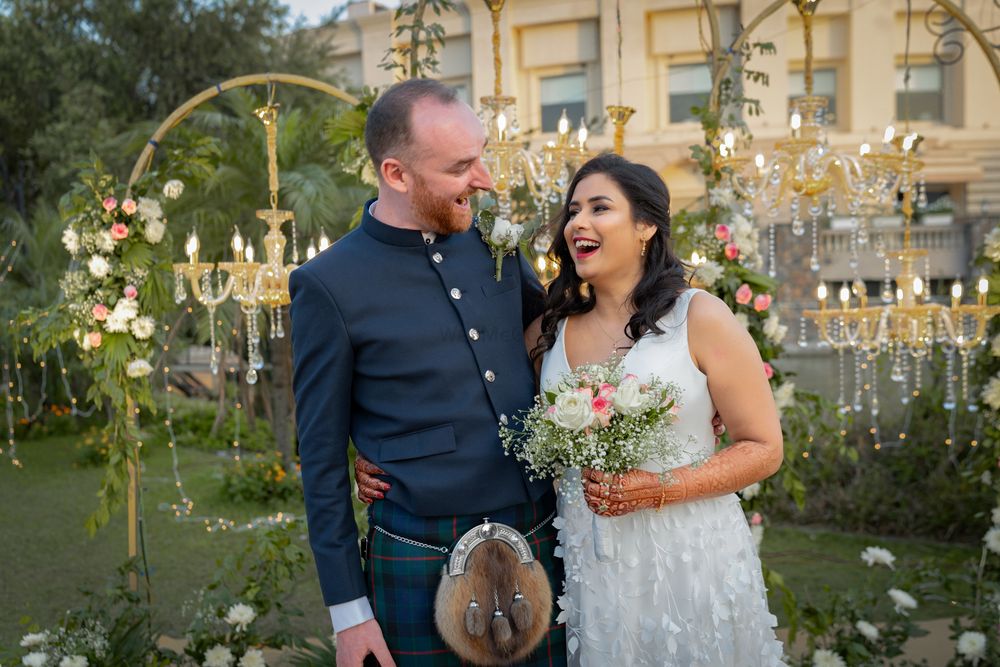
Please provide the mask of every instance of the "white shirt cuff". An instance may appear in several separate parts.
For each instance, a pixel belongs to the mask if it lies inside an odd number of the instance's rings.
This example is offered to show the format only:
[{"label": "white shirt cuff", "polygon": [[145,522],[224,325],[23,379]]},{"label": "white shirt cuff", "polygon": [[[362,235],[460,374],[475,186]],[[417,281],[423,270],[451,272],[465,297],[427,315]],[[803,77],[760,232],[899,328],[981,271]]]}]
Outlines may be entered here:
[{"label": "white shirt cuff", "polygon": [[341,631],[360,624],[374,618],[373,614],[369,601],[367,597],[361,597],[354,600],[334,605],[329,606],[330,615],[335,634]]}]

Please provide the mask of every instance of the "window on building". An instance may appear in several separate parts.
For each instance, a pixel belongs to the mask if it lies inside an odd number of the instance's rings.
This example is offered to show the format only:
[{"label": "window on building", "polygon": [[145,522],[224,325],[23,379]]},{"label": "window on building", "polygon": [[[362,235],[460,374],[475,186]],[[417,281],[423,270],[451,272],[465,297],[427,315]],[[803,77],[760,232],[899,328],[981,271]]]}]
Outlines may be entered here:
[{"label": "window on building", "polygon": [[692,65],[670,65],[668,72],[669,100],[669,122],[676,123],[696,120],[691,107],[706,105],[712,86],[710,70],[706,63]]},{"label": "window on building", "polygon": [[587,90],[585,73],[579,72],[569,74],[540,78],[541,119],[543,132],[555,132],[558,128],[558,123],[564,109],[573,127],[577,126],[582,118],[586,117],[586,98]]},{"label": "window on building", "polygon": [[896,73],[896,117],[901,120],[908,118],[910,120],[944,122],[944,92],[942,67],[938,64],[910,66],[909,101],[908,116],[907,113],[904,77],[907,68],[897,66]]},{"label": "window on building", "polygon": [[[837,83],[836,70],[831,68],[814,70],[813,75],[813,95],[826,97],[829,101],[827,109],[828,121],[833,124],[836,120]],[[798,71],[789,73],[789,107],[794,99],[805,95],[805,77],[803,71]]]}]

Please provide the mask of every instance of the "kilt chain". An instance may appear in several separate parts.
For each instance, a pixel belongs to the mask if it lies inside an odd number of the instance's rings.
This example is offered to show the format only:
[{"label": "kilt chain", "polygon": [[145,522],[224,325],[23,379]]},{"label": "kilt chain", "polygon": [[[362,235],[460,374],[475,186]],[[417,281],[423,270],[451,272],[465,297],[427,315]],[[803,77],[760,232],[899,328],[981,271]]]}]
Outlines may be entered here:
[{"label": "kilt chain", "polygon": [[[378,532],[391,538],[408,545],[436,551],[446,555],[450,553],[450,547],[436,546],[424,543],[392,533],[375,524],[374,529]],[[556,512],[554,511],[528,532],[523,535],[526,539],[549,523],[555,516]]]}]

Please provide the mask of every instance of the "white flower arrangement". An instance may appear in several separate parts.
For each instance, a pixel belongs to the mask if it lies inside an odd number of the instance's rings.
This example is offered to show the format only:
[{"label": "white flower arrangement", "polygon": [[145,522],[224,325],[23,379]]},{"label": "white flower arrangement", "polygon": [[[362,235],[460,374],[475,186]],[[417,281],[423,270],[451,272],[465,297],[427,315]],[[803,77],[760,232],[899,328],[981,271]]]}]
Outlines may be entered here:
[{"label": "white flower arrangement", "polygon": [[982,391],[982,399],[984,402],[995,410],[1000,410],[1000,375],[991,378]]},{"label": "white flower arrangement", "polygon": [[987,638],[983,633],[975,631],[967,631],[962,633],[958,639],[956,649],[958,653],[968,660],[972,661],[974,665],[986,657]]},{"label": "white flower arrangement", "polygon": [[153,372],[153,368],[147,360],[143,359],[139,359],[129,362],[126,373],[128,377],[135,378],[144,377],[149,375]]},{"label": "white flower arrangement", "polygon": [[1000,226],[994,228],[984,237],[984,254],[990,259],[995,262],[1000,262]]},{"label": "white flower arrangement", "polygon": [[248,649],[244,655],[240,660],[238,664],[239,667],[266,667],[266,663],[263,652],[258,649]]},{"label": "white flower arrangement", "polygon": [[735,313],[734,314],[735,319],[740,323],[743,328],[749,330],[750,326],[750,322],[749,317],[745,312],[740,311]]},{"label": "white flower arrangement", "polygon": [[795,401],[794,390],[795,392],[795,383],[788,382],[774,389],[773,394],[775,402],[779,415],[786,409],[794,405]]},{"label": "white flower arrangement", "polygon": [[855,627],[861,635],[870,641],[878,641],[880,634],[878,628],[870,622],[863,620],[859,620],[855,623]]},{"label": "white flower arrangement", "polygon": [[206,651],[204,661],[201,667],[232,667],[235,661],[235,658],[231,650],[227,647],[217,644]]},{"label": "white flower arrangement", "polygon": [[116,243],[109,230],[102,230],[95,235],[95,245],[98,251],[105,253],[110,253],[114,251]]},{"label": "white flower arrangement", "polygon": [[159,244],[165,234],[166,226],[161,220],[154,220],[147,223],[144,233],[144,237],[147,242],[153,245]]},{"label": "white flower arrangement", "polygon": [[784,339],[787,334],[788,326],[780,324],[779,316],[772,311],[763,323],[763,331],[766,337],[772,342],[779,345]]},{"label": "white flower arrangement", "polygon": [[64,656],[59,664],[59,667],[89,667],[89,662],[85,656],[78,655]]},{"label": "white flower arrangement", "polygon": [[751,500],[759,494],[761,488],[761,484],[759,482],[755,482],[738,492],[741,497],[745,500]]},{"label": "white flower arrangement", "polygon": [[138,340],[148,340],[153,334],[155,330],[155,321],[152,317],[146,316],[138,317],[131,323],[131,332]]},{"label": "white flower arrangement", "polygon": [[30,648],[43,645],[49,640],[50,634],[47,630],[39,633],[29,633],[24,635],[18,644],[23,648]]},{"label": "white flower arrangement", "polygon": [[869,546],[862,551],[860,557],[870,568],[876,565],[884,565],[893,570],[896,557],[887,549],[875,546]]},{"label": "white flower arrangement", "polygon": [[92,255],[87,263],[88,271],[94,278],[101,279],[106,278],[109,274],[111,270],[110,264],[105,256],[97,255]]},{"label": "white flower arrangement", "polygon": [[178,199],[183,194],[184,188],[184,183],[177,179],[171,179],[164,184],[163,191],[164,197],[174,200]]},{"label": "white flower arrangement", "polygon": [[828,649],[817,649],[813,655],[812,663],[813,667],[847,667],[846,663],[840,655]]},{"label": "white flower arrangement", "polygon": [[724,274],[724,268],[716,262],[711,260],[706,260],[695,268],[695,275],[706,289],[713,287],[716,283]]},{"label": "white flower arrangement", "polygon": [[80,249],[80,239],[78,234],[71,228],[66,227],[62,235],[61,240],[68,253],[73,256],[76,256]]},{"label": "white flower arrangement", "polygon": [[887,592],[894,604],[894,608],[896,612],[904,615],[908,615],[908,610],[916,609],[918,605],[917,601],[908,593],[899,589],[892,588]]},{"label": "white flower arrangement", "polygon": [[984,534],[983,541],[987,549],[996,554],[1000,554],[1000,526],[993,526]]},{"label": "white flower arrangement", "polygon": [[236,603],[230,607],[224,619],[228,624],[232,626],[239,632],[245,632],[248,626],[253,622],[256,617],[256,613],[252,606],[242,603]]},{"label": "white flower arrangement", "polygon": [[22,658],[22,664],[26,667],[45,667],[48,662],[48,657],[46,653],[42,652],[30,652]]},{"label": "white flower arrangement", "polygon": [[[138,197],[137,214],[147,224],[154,221],[161,221],[163,216],[162,207],[158,201],[154,199],[145,197]],[[181,190],[184,190],[182,185]]]}]

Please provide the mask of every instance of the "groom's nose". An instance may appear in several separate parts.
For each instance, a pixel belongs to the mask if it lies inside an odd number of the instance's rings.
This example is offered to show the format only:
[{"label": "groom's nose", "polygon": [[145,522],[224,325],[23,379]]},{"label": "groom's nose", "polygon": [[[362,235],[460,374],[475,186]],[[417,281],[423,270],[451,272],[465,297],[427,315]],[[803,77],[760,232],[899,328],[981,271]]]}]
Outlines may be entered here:
[{"label": "groom's nose", "polygon": [[470,186],[480,190],[492,190],[495,186],[488,170],[480,158],[475,164],[472,170],[472,178]]}]

